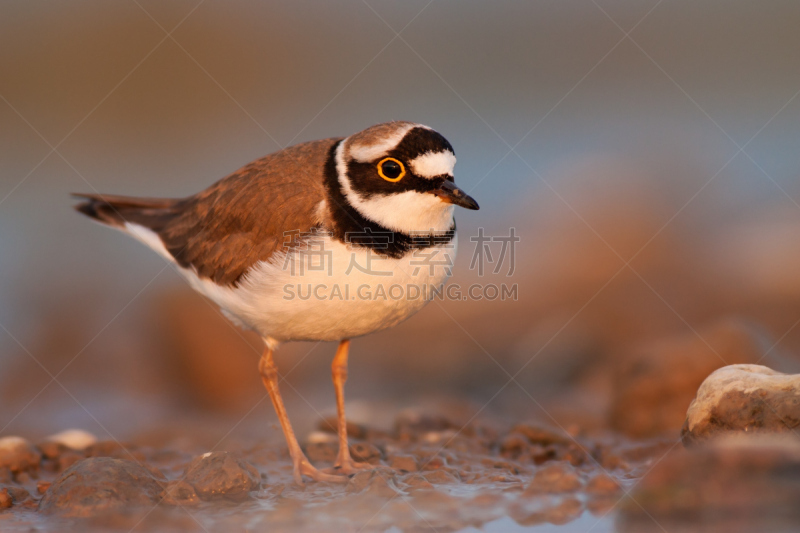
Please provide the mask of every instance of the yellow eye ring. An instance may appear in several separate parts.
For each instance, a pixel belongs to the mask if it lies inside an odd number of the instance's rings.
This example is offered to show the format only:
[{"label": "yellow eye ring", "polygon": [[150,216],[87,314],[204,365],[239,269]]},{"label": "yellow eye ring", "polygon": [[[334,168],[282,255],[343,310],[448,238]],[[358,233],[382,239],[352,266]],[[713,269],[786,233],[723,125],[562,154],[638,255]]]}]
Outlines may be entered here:
[{"label": "yellow eye ring", "polygon": [[[388,157],[380,161],[377,165],[378,172],[381,177],[385,180],[391,182],[396,182],[400,180],[405,176],[406,172],[405,168],[402,162],[394,158]],[[383,164],[387,162],[392,162],[399,166],[401,172],[397,176],[393,178],[387,176],[384,172]]]}]

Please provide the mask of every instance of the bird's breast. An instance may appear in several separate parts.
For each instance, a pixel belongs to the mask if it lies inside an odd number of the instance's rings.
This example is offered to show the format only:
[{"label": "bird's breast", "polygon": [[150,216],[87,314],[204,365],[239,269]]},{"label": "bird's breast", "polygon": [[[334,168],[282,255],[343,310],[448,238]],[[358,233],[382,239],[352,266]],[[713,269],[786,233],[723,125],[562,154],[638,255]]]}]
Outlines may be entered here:
[{"label": "bird's breast", "polygon": [[257,264],[220,305],[239,321],[265,336],[269,335],[281,341],[298,340],[337,340],[359,336],[393,326],[417,312],[432,299],[441,298],[443,285],[451,274],[457,248],[455,237],[440,245],[411,250],[400,258],[386,257],[367,247],[350,246],[321,233],[290,252],[278,254],[269,261]]}]

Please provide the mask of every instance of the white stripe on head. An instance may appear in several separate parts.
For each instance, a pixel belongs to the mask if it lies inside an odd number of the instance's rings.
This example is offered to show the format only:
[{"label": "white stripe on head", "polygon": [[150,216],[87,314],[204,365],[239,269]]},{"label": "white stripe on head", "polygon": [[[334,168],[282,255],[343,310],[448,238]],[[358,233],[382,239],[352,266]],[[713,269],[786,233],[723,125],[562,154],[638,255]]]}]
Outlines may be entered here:
[{"label": "white stripe on head", "polygon": [[448,175],[452,176],[453,170],[456,163],[456,157],[451,151],[446,150],[441,152],[427,152],[417,157],[409,162],[412,171],[417,175],[424,178],[432,178],[444,175]]},{"label": "white stripe on head", "polygon": [[425,232],[444,232],[450,230],[453,223],[454,204],[446,203],[433,194],[410,190],[387,195],[377,195],[365,200],[360,198],[356,203],[351,203],[364,217],[377,223],[386,228],[409,235],[414,233]]},{"label": "white stripe on head", "polygon": [[389,229],[407,234],[415,232],[441,232],[450,230],[453,222],[454,206],[429,193],[423,193],[412,190],[386,195],[376,195],[369,198],[363,197],[353,189],[347,174],[347,164],[345,158],[345,143],[341,142],[337,148],[335,156],[338,177],[347,201],[364,217]]},{"label": "white stripe on head", "polygon": [[399,128],[391,134],[386,136],[376,143],[370,144],[347,143],[348,147],[349,155],[355,160],[362,163],[366,163],[374,161],[384,156],[397,147],[409,131],[415,128],[430,128],[417,124],[408,124]]}]

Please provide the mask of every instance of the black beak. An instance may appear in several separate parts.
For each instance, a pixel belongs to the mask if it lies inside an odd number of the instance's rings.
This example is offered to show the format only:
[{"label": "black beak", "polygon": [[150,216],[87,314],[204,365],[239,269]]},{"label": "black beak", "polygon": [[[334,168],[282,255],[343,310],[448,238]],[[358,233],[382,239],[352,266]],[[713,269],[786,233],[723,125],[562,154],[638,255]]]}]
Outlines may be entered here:
[{"label": "black beak", "polygon": [[430,191],[433,194],[439,197],[442,201],[466,208],[472,210],[478,210],[479,206],[478,203],[461,189],[456,186],[453,181],[445,180],[443,184],[437,189]]}]

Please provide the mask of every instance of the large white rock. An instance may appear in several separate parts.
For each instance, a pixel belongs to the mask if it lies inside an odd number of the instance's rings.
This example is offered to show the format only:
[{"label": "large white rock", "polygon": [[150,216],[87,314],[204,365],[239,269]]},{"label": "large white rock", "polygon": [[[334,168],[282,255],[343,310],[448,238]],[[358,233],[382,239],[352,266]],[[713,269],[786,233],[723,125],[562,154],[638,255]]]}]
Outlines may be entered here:
[{"label": "large white rock", "polygon": [[784,433],[800,430],[800,374],[784,374],[761,365],[741,364],[720,368],[707,377],[698,390],[696,397],[690,405],[682,432],[683,441],[687,445],[708,440],[719,436],[740,433]]}]

